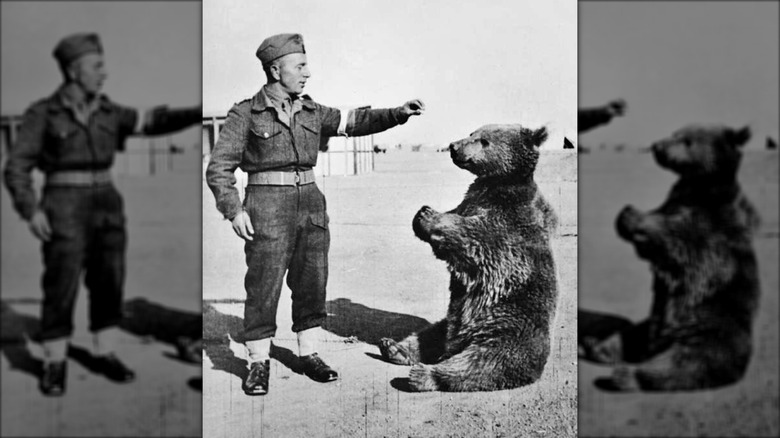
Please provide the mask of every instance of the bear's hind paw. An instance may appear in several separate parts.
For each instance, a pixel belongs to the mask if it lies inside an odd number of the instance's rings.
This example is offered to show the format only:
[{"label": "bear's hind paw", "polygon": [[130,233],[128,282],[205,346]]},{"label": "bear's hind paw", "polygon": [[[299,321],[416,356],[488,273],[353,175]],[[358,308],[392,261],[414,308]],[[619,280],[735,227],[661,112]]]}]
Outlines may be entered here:
[{"label": "bear's hind paw", "polygon": [[598,387],[603,390],[611,392],[632,392],[637,391],[640,389],[635,377],[634,370],[630,367],[622,365],[615,368],[614,369],[611,377],[596,379],[595,384]]},{"label": "bear's hind paw", "polygon": [[412,365],[413,363],[410,353],[401,345],[392,339],[388,338],[381,338],[379,345],[380,353],[385,360],[396,365]]},{"label": "bear's hind paw", "polygon": [[438,389],[437,385],[433,376],[431,367],[421,364],[415,364],[410,370],[409,379],[409,383],[411,390],[420,392],[429,391],[434,391]]}]

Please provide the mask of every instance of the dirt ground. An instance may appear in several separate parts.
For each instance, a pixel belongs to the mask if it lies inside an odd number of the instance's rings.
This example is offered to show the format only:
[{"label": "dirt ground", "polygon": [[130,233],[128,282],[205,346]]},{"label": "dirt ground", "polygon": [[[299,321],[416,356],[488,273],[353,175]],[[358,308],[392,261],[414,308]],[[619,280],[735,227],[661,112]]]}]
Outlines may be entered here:
[{"label": "dirt ground", "polygon": [[[87,293],[80,289],[75,314],[75,329],[68,367],[67,393],[61,398],[45,398],[38,390],[42,353],[38,345],[29,341],[39,322],[41,261],[39,245],[12,207],[6,188],[2,187],[0,197],[2,212],[2,263],[0,365],[0,425],[1,436],[96,436],[200,436],[202,399],[199,384],[201,366],[179,360],[173,345],[153,338],[122,331],[117,353],[137,374],[136,382],[120,385],[112,382],[91,370],[89,358],[92,340],[87,328]],[[174,158],[172,169],[156,175],[117,175],[115,183],[124,196],[128,225],[129,241],[126,290],[126,299],[144,298],[150,303],[170,309],[177,314],[192,316],[201,313],[200,242],[196,237],[200,229],[200,150],[191,150]]]},{"label": "dirt ground", "polygon": [[554,241],[560,280],[560,293],[552,343],[552,354],[540,382],[514,390],[483,393],[409,393],[402,383],[409,369],[380,361],[375,342],[384,335],[399,338],[445,316],[448,296],[448,275],[443,262],[436,260],[428,246],[414,237],[410,222],[418,208],[426,204],[441,211],[455,207],[474,177],[451,164],[447,153],[393,151],[376,156],[376,171],[361,176],[329,177],[317,181],[328,199],[332,239],[328,301],[329,314],[321,354],[342,376],[338,383],[318,384],[292,371],[297,348],[291,326],[289,290],[283,292],[279,307],[269,395],[262,397],[247,397],[240,388],[247,364],[243,347],[232,340],[242,323],[244,262],[242,244],[216,212],[210,192],[204,192],[204,325],[206,344],[204,368],[204,437],[318,436],[335,437],[360,436],[372,437],[577,436],[576,369],[576,154],[553,151],[543,158],[537,180],[561,217],[560,235]]},{"label": "dirt ground", "polygon": [[[710,391],[667,394],[632,393],[628,394],[605,393],[592,384],[596,378],[611,373],[608,367],[580,361],[579,372],[579,428],[581,436],[654,436],[777,436],[780,430],[778,424],[778,265],[778,153],[769,151],[751,151],[744,157],[739,178],[747,195],[757,207],[764,223],[755,244],[759,265],[762,293],[759,315],[754,326],[754,355],[744,380],[732,386]],[[654,209],[664,200],[675,177],[657,166],[650,155],[627,151],[623,153],[601,152],[580,155],[580,165],[579,304],[581,308],[622,315],[634,321],[644,318],[649,312],[651,296],[651,276],[648,264],[637,258],[632,247],[619,239],[614,230],[614,220],[621,208],[629,203],[642,210]]]}]

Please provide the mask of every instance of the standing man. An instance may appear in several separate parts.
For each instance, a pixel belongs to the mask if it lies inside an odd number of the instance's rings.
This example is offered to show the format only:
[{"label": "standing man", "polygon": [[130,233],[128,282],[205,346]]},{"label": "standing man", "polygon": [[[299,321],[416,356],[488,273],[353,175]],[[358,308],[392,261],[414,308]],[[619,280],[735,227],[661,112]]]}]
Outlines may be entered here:
[{"label": "standing man", "polygon": [[[285,272],[292,297],[293,330],[297,335],[302,370],[311,379],[321,382],[335,381],[339,375],[317,355],[317,331],[326,318],[325,304],[330,236],[324,196],[315,184],[313,168],[316,163],[321,139],[338,135],[361,136],[380,132],[404,123],[410,116],[423,114],[424,104],[415,99],[398,108],[373,110],[365,108],[344,112],[318,104],[302,93],[310,74],[302,37],[298,34],[280,34],[265,39],[256,52],[266,75],[267,83],[256,95],[235,105],[230,111],[214,149],[206,173],[207,182],[215,196],[218,210],[230,221],[236,234],[245,240],[247,271],[245,281],[246,295],[243,337],[249,354],[250,370],[244,384],[244,391],[249,395],[262,395],[268,392],[271,341],[276,329],[276,312]],[[234,172],[238,167],[250,175],[243,206],[239,198]]]},{"label": "standing man", "polygon": [[[54,94],[33,104],[25,113],[16,142],[9,151],[4,176],[16,210],[29,225],[32,232],[42,243],[44,270],[42,284],[44,292],[39,340],[44,350],[44,371],[40,381],[40,389],[45,395],[58,396],[65,392],[67,347],[73,330],[73,312],[81,274],[85,271],[85,283],[90,295],[89,313],[90,329],[94,336],[94,363],[97,370],[113,381],[128,382],[134,380],[134,373],[115,356],[115,343],[121,318],[125,271],[126,229],[122,198],[112,183],[110,171],[116,152],[124,150],[124,142],[129,135],[157,135],[179,130],[201,121],[201,107],[177,110],[158,107],[143,116],[137,110],[115,104],[100,92],[107,76],[104,64],[102,46],[98,35],[81,33],[63,38],[53,51],[65,81]],[[31,172],[36,167],[47,175],[41,202],[37,202]]]}]

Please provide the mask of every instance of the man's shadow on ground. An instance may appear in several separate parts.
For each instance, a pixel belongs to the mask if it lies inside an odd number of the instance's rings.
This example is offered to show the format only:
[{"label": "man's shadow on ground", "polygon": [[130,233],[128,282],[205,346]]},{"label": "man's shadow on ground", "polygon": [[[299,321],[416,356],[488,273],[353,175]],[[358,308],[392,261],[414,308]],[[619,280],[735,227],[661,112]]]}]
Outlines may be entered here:
[{"label": "man's shadow on ground", "polygon": [[[375,309],[342,298],[326,302],[327,319],[322,328],[341,337],[350,338],[377,346],[380,340],[385,337],[399,340],[431,324],[426,320],[415,316]],[[204,342],[206,353],[213,363],[213,369],[225,371],[238,377],[243,381],[248,373],[247,361],[236,356],[230,348],[230,340],[242,342],[239,335],[243,326],[243,318],[222,313],[206,302],[204,306]],[[298,357],[293,351],[273,344],[270,356],[294,372],[302,373]],[[371,357],[382,360],[378,354],[366,353]]]},{"label": "man's shadow on ground", "polygon": [[[151,337],[159,341],[172,344],[178,349],[178,355],[169,354],[168,356],[184,362],[193,363],[200,363],[201,354],[199,348],[202,331],[202,315],[192,312],[186,312],[168,308],[142,299],[134,299],[126,302],[124,308],[125,315],[120,327],[131,334],[143,337]],[[31,375],[37,379],[41,379],[43,372],[43,360],[32,355],[28,343],[37,342],[40,322],[37,318],[16,312],[8,302],[0,300],[0,349],[9,361],[11,370],[17,370]],[[91,372],[100,374],[100,367],[92,353],[86,348],[72,344],[68,348],[68,356]],[[198,391],[200,386],[199,378],[192,378],[187,384]]]},{"label": "man's shadow on ground", "polygon": [[0,350],[9,362],[11,370],[17,370],[31,375],[37,379],[41,377],[43,372],[43,361],[33,356],[28,348],[27,343],[34,338],[39,329],[39,320],[34,317],[16,312],[5,300],[0,300]]}]

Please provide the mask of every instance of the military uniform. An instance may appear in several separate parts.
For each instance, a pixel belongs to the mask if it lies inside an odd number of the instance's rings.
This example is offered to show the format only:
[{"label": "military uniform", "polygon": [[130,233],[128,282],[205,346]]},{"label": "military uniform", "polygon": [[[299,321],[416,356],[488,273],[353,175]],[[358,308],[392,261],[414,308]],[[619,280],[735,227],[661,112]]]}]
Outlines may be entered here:
[{"label": "military uniform", "polygon": [[[233,219],[243,208],[249,214],[255,232],[254,239],[245,243],[247,270],[245,280],[246,298],[243,339],[247,341],[272,337],[276,329],[276,309],[285,273],[289,270],[287,283],[293,294],[293,331],[297,332],[321,325],[325,318],[325,291],[328,273],[327,255],[330,241],[325,198],[314,182],[312,169],[316,164],[322,137],[337,136],[341,124],[346,135],[358,136],[376,133],[406,122],[408,118],[400,109],[378,109],[360,108],[347,113],[316,103],[305,95],[291,104],[296,108],[287,125],[279,117],[280,111],[269,96],[267,85],[252,98],[236,104],[229,112],[218,141],[213,150],[206,174],[207,182],[215,196],[218,210],[228,219]],[[234,172],[238,167],[250,175],[243,206],[239,198]]]},{"label": "military uniform", "polygon": [[[43,243],[43,258],[45,270],[42,281],[44,296],[39,337],[41,341],[67,338],[73,331],[72,320],[75,300],[82,271],[86,271],[85,282],[90,294],[90,330],[94,332],[118,325],[122,315],[122,301],[127,241],[122,197],[112,183],[109,171],[116,152],[124,150],[126,137],[135,134],[158,134],[175,131],[201,121],[200,107],[175,111],[159,106],[141,121],[139,111],[116,104],[104,96],[96,97],[88,110],[77,108],[63,86],[52,95],[35,103],[25,112],[17,140],[10,149],[4,174],[6,185],[12,197],[14,206],[23,219],[29,221],[39,208],[45,213],[51,228],[51,238]],[[64,39],[56,48],[54,54],[62,66],[90,51],[103,53],[95,34],[78,34]],[[33,186],[31,172],[36,167],[47,175],[42,198],[39,205]]]}]

